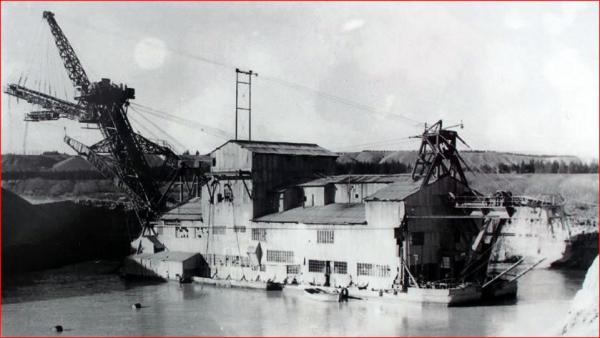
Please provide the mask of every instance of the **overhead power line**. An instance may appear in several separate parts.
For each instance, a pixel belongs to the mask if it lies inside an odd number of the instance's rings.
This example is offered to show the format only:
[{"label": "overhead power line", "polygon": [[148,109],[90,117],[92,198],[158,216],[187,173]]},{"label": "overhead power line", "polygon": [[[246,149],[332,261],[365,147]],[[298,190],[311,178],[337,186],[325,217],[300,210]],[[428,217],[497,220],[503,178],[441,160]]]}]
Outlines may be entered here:
[{"label": "overhead power line", "polygon": [[349,145],[334,147],[332,147],[338,150],[348,150],[360,148],[377,147],[377,146],[390,145],[400,144],[412,142],[416,140],[409,137],[403,137],[401,138],[397,138],[385,140],[377,141],[366,143]]},{"label": "overhead power line", "polygon": [[[424,122],[401,114],[389,112],[384,112],[360,103],[355,102],[346,98],[323,91],[312,88],[303,84],[297,83],[274,76],[269,74],[261,73],[260,78],[282,86],[296,90],[307,92],[335,103],[351,107],[355,109],[364,111],[380,115],[389,115],[398,117],[412,124],[409,125],[413,127],[416,125],[422,126]],[[212,58],[179,49],[172,48],[167,46],[166,49],[175,54],[197,61],[223,68],[235,70],[237,67],[226,62],[216,60]],[[116,36],[120,39],[126,39],[132,41],[139,41],[139,38],[122,32],[110,31],[105,30],[80,21],[71,19],[72,22],[85,28],[94,30],[101,33]]]}]

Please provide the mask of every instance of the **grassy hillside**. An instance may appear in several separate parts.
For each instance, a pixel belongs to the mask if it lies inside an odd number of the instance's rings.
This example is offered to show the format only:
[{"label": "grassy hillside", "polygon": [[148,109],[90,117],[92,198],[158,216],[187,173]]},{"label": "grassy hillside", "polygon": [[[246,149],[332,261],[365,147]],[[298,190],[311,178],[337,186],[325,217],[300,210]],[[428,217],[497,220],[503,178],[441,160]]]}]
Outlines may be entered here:
[{"label": "grassy hillside", "polygon": [[[490,151],[465,150],[460,152],[461,156],[469,163],[475,166],[480,166],[487,164],[491,166],[495,166],[501,163],[509,165],[514,164],[519,164],[523,161],[528,162],[532,160],[537,161],[562,161],[566,163],[577,162],[582,162],[578,157],[566,155],[562,156],[548,155],[539,155],[521,154],[504,152]],[[402,150],[398,151],[377,151],[365,150],[360,152],[347,152],[342,154],[346,157],[353,158],[359,162],[372,163],[400,162],[405,163],[414,163],[417,157],[417,151]]]},{"label": "grassy hillside", "polygon": [[[81,198],[115,200],[125,196],[114,184],[112,180],[101,179],[99,174],[83,159],[78,157],[58,154],[47,154],[43,155],[3,155],[3,187],[31,201],[63,200],[67,199],[74,200]],[[540,162],[561,161],[565,163],[580,163],[578,158],[570,156],[539,156],[492,152],[473,151],[461,153],[468,163],[479,170],[467,174],[472,186],[483,193],[492,193],[499,189],[512,191],[516,195],[560,194],[569,201],[568,208],[571,212],[595,216],[597,208],[598,174],[519,174],[515,173],[505,174],[485,174],[478,167],[489,166],[512,165],[517,166],[524,162],[534,160]],[[339,173],[384,173],[407,172],[416,158],[416,151],[383,152],[379,151],[365,151],[358,153],[342,153],[338,159]],[[565,166],[557,167],[565,172]]]}]

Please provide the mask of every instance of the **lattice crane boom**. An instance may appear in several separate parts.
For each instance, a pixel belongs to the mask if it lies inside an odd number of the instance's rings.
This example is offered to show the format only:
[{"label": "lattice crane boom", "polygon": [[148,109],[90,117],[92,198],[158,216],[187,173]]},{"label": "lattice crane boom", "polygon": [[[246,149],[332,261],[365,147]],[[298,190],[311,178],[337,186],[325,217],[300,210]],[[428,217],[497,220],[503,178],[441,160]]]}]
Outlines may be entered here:
[{"label": "lattice crane boom", "polygon": [[68,75],[75,87],[79,89],[83,93],[87,92],[90,85],[90,81],[80,61],[71,45],[60,27],[54,17],[54,13],[47,11],[43,11],[43,17],[48,23],[55,40],[55,43],[58,49],[61,58],[68,73]]},{"label": "lattice crane boom", "polygon": [[113,83],[108,79],[102,79],[98,82],[90,82],[85,71],[73,49],[51,12],[46,11],[42,15],[49,25],[65,67],[71,80],[80,93],[76,104],[15,84],[10,84],[5,89],[5,93],[41,107],[46,111],[32,112],[27,115],[30,121],[53,120],[64,118],[76,119],[81,123],[96,124],[103,135],[105,139],[89,147],[65,135],[64,141],[80,155],[84,157],[106,176],[114,177],[133,202],[134,209],[142,222],[147,223],[167,208],[166,192],[162,192],[154,170],[148,162],[146,156],[150,154],[159,155],[163,158],[162,175],[167,168],[172,172],[162,177],[177,178],[172,173],[183,174],[179,158],[171,149],[154,143],[134,132],[127,116],[128,101],[135,98],[135,89]]},{"label": "lattice crane boom", "polygon": [[15,84],[10,84],[5,88],[4,92],[19,99],[22,99],[29,103],[39,106],[44,109],[55,114],[50,114],[51,118],[44,118],[37,112],[28,113],[27,117],[33,120],[52,120],[57,119],[60,117],[77,120],[86,113],[85,108],[80,105],[54,97],[50,95]]}]

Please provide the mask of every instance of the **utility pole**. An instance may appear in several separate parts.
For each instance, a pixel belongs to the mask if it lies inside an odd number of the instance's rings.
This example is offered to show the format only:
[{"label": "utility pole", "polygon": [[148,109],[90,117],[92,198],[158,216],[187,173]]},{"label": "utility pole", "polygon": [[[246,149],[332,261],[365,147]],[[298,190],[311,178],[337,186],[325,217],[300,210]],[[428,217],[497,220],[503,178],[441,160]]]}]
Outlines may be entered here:
[{"label": "utility pole", "polygon": [[[235,120],[235,140],[238,140],[238,136],[239,114],[240,111],[246,111],[248,114],[248,140],[251,140],[251,84],[252,76],[259,76],[251,70],[247,71],[243,71],[237,68],[236,69],[236,97]],[[240,87],[242,88],[247,87],[248,97],[246,101],[242,100],[244,92],[240,93]]]}]

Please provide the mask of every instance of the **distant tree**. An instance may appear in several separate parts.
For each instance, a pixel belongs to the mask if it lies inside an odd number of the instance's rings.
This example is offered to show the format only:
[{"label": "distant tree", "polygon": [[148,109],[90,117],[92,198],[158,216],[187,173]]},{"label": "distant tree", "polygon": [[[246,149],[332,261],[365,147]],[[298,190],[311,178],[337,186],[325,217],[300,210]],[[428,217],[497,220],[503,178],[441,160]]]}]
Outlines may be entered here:
[{"label": "distant tree", "polygon": [[552,163],[550,173],[558,173],[560,168],[560,165],[558,161],[554,160]]},{"label": "distant tree", "polygon": [[498,164],[498,172],[501,173],[508,173],[510,172],[510,168],[507,164],[503,163],[499,163],[501,164]]},{"label": "distant tree", "polygon": [[536,172],[535,167],[535,163],[533,159],[530,159],[528,166],[528,172],[530,173],[534,173]]},{"label": "distant tree", "polygon": [[482,172],[487,173],[493,173],[494,171],[492,167],[486,163],[487,164],[482,165],[480,169]]}]

